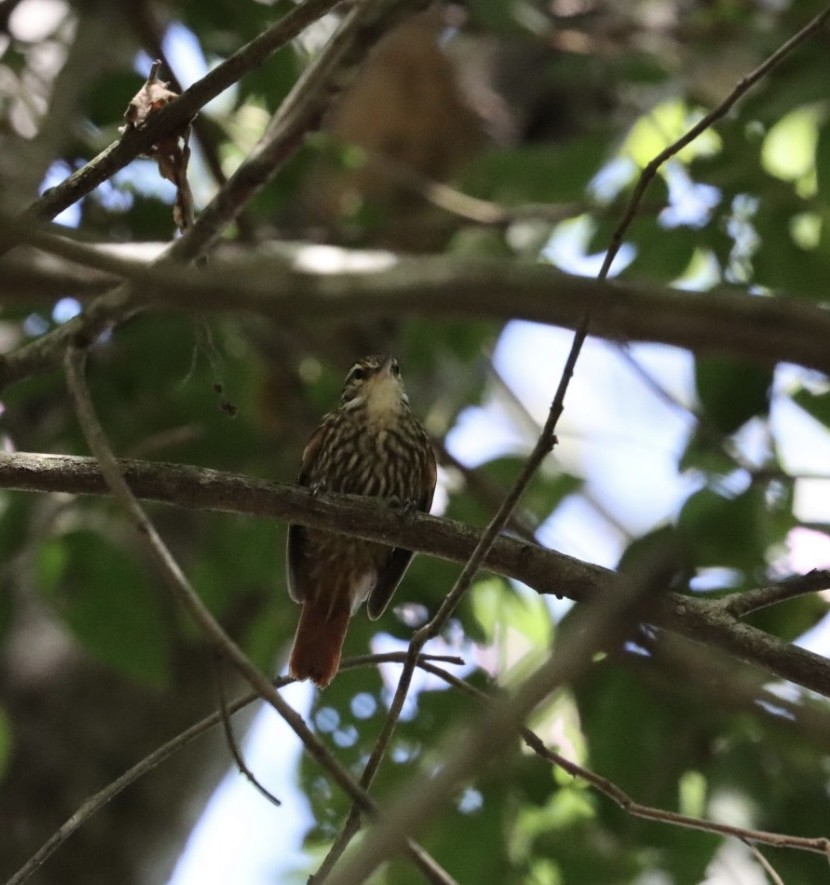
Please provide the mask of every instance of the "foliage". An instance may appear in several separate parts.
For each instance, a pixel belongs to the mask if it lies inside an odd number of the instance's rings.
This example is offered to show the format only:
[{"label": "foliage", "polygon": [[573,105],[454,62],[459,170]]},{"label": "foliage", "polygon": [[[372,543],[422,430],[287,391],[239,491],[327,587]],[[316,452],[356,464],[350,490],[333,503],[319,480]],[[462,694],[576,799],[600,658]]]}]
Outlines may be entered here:
[{"label": "foliage", "polygon": [[[584,267],[609,243],[643,166],[718,103],[730,86],[792,35],[823,4],[665,3],[665,27],[649,19],[650,3],[598,4],[595,20],[562,13],[551,24],[546,5],[476,0],[455,47],[482,34],[541,62],[492,80],[516,106],[513,138],[480,146],[452,172],[459,189],[515,215],[504,224],[481,226],[396,192],[330,225],[328,236],[341,242],[559,264],[563,272]],[[483,528],[518,475],[545,413],[504,376],[509,367],[496,357],[503,329],[479,317],[325,321],[281,325],[231,311],[217,319],[149,311],[110,328],[90,351],[90,385],[102,423],[118,456],[187,463],[288,482],[322,411],[334,405],[344,370],[366,345],[395,348],[416,410],[461,465],[443,457],[447,516]],[[819,482],[793,453],[830,428],[830,386],[818,372],[703,351],[690,355],[694,389],[679,393],[657,375],[650,379],[687,426],[673,465],[684,492],[648,524],[595,492],[594,454],[617,446],[592,416],[593,400],[566,398],[564,455],[536,473],[508,530],[546,540],[579,507],[593,513],[572,553],[590,561],[613,526],[615,559],[625,564],[681,544],[683,560],[666,585],[699,598],[724,600],[792,573],[790,552],[806,528],[825,535],[828,510],[809,514],[799,503]],[[615,783],[641,803],[738,825],[804,836],[827,835],[828,701],[721,655],[706,679],[661,661],[655,631],[645,627],[626,647],[601,655],[583,678],[547,699],[529,722],[551,747]],[[826,90],[826,31],[801,45],[703,137],[663,165],[624,238],[622,278],[640,283],[824,305],[830,271],[830,115]],[[182,688],[181,653],[205,640],[169,598],[122,511],[108,499],[2,492],[0,498],[0,639],[6,650],[0,680],[10,700],[0,708],[0,773],[16,784],[16,740],[31,727],[13,669],[31,610],[47,617],[76,654],[173,707]],[[636,883],[658,875],[681,885],[714,875],[728,839],[637,818],[518,745],[485,768],[417,838],[459,882]],[[58,169],[77,169],[105,147],[142,78],[133,69],[138,44],[158,55],[143,27],[73,84],[74,69],[54,63],[40,88],[29,85],[41,48],[72,45],[72,18],[88,29],[102,13],[91,3],[32,42],[18,36],[0,45],[0,180],[4,215]],[[284,526],[233,514],[175,511],[154,504],[148,510],[205,603],[263,670],[281,667],[298,617],[284,592]],[[481,574],[431,649],[464,655],[469,682],[496,697],[516,687],[569,626],[565,607],[499,576]],[[199,116],[190,175],[198,211],[220,185],[208,171],[211,161],[228,175],[242,162],[309,59],[301,45],[291,45],[245,76]],[[473,699],[431,677],[411,696],[370,793],[381,802],[394,800],[414,775],[437,771],[447,750],[480,711]],[[241,239],[308,238],[320,232],[308,193],[325,188],[330,165],[359,177],[362,161],[309,138],[229,230]],[[383,723],[399,667],[347,670],[314,699],[307,720],[347,771],[358,779]],[[81,200],[77,228],[88,241],[133,244],[171,239],[173,190],[138,163]],[[59,370],[28,377],[3,391],[0,429],[7,450],[87,454]],[[166,5],[156,38],[172,27],[193,37],[208,66],[221,61],[288,11],[292,4],[183,1]],[[459,571],[436,557],[419,556],[383,621],[353,620],[346,655],[366,652],[381,634],[400,648],[437,608]],[[59,328],[87,294],[68,285],[46,297],[0,304],[0,340],[9,352]],[[350,800],[305,754],[298,775],[313,816],[305,841],[310,869],[335,838],[349,811]],[[755,614],[747,621],[790,643],[826,622],[827,598],[812,592]],[[784,882],[822,882],[827,860],[801,851],[779,851],[769,858]],[[46,125],[66,84],[79,87],[68,125],[56,133]],[[419,879],[408,859],[396,858],[376,878],[399,884]],[[451,440],[471,421],[483,454],[458,452]],[[634,387],[607,377],[609,396],[636,410]],[[138,759],[123,748],[87,793]],[[542,51],[531,22],[559,40],[557,51]],[[14,182],[30,137],[32,166]],[[38,846],[15,844],[17,866]],[[79,802],[74,793],[62,801],[66,817]],[[17,93],[35,88],[35,110]],[[793,706],[773,708],[765,689]],[[746,681],[757,695],[751,703],[738,690]],[[634,477],[647,499],[651,476]],[[57,684],[46,659],[44,685]],[[557,378],[542,379],[549,398]],[[420,175],[441,177],[427,162]],[[743,870],[759,867],[747,852]]]}]

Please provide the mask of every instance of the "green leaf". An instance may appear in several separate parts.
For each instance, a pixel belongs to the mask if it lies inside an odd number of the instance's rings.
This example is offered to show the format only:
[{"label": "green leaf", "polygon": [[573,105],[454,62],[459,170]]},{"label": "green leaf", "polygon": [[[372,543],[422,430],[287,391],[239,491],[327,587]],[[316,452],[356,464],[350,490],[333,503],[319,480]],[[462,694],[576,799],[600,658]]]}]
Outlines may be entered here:
[{"label": "green leaf", "polygon": [[[477,619],[483,626],[487,645],[499,640],[498,652],[505,658],[515,659],[522,646],[518,639],[523,638],[528,650],[536,649],[542,651],[549,648],[552,630],[552,621],[542,598],[536,594],[532,596],[520,594],[504,579],[497,577],[488,577],[475,583],[470,593],[473,610]],[[504,624],[510,624],[510,631],[504,631]]]},{"label": "green leaf", "polygon": [[660,282],[670,282],[681,276],[688,267],[699,243],[697,231],[683,226],[668,229],[664,227],[655,219],[645,218],[638,221],[633,230],[629,234],[629,239],[636,247],[636,254],[634,259],[620,276],[644,278]]},{"label": "green leaf", "polygon": [[[753,223],[760,239],[760,246],[752,257],[752,282],[789,294],[823,300],[827,295],[828,257],[824,249],[805,249],[794,241],[791,231],[793,221],[811,207],[807,201],[797,199],[794,194],[784,206],[778,201],[768,200],[763,204]],[[824,224],[820,239],[826,236]]]},{"label": "green leaf", "polygon": [[132,679],[154,688],[163,687],[168,681],[170,664],[168,642],[156,582],[150,581],[145,569],[130,555],[102,536],[87,530],[78,530],[43,542],[39,547],[35,564],[40,589],[83,646],[91,655]]},{"label": "green leaf", "polygon": [[725,476],[734,471],[736,467],[735,460],[727,454],[717,435],[702,427],[698,422],[690,436],[678,465],[681,470],[699,470],[709,475],[720,476]]},{"label": "green leaf", "polygon": [[773,369],[740,359],[722,356],[698,356],[695,363],[696,386],[705,419],[725,435],[731,435],[753,417],[768,415]]},{"label": "green leaf", "polygon": [[587,186],[607,158],[609,147],[605,139],[592,134],[573,138],[565,143],[524,146],[507,150],[493,151],[474,160],[469,169],[464,173],[462,187],[467,192],[478,197],[496,200],[507,205],[525,202],[566,202],[584,200]]},{"label": "green leaf", "polygon": [[792,500],[790,494],[777,501],[762,484],[755,484],[745,492],[735,497],[725,497],[710,489],[704,489],[691,496],[682,508],[678,522],[679,534],[698,567],[720,566],[737,569],[751,575],[764,575],[767,552],[772,544],[782,542],[788,530],[797,523],[791,513]]},{"label": "green leaf", "polygon": [[791,397],[793,401],[826,427],[830,428],[830,390],[820,393],[813,393],[806,389],[802,388]]},{"label": "green leaf", "polygon": [[[671,690],[658,681],[645,681],[635,669],[622,667],[616,662],[607,659],[594,667],[588,677],[578,683],[574,691],[589,749],[588,766],[625,789],[638,788],[638,801],[678,811],[680,778],[689,768],[693,768],[705,748],[705,736],[713,730],[719,720],[717,712],[707,715],[697,706],[695,718],[690,719],[690,702],[688,696]],[[612,821],[617,813],[610,802],[601,799],[596,806],[602,817]]]},{"label": "green leaf", "polygon": [[634,539],[625,550],[618,565],[618,572],[629,575],[633,580],[642,579],[663,582],[667,588],[677,585],[685,586],[693,571],[688,553],[685,549],[680,534],[674,526],[664,525],[641,537]]}]

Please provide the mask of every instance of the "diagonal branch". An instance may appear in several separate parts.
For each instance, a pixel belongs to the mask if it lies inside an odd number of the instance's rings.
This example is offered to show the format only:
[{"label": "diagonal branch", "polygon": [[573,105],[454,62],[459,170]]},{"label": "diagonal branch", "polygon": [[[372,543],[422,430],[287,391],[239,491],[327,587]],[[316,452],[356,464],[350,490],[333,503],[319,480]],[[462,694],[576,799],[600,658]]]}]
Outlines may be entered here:
[{"label": "diagonal branch", "polygon": [[815,16],[800,30],[785,42],[757,67],[741,79],[721,102],[701,119],[682,136],[658,154],[644,167],[624,213],[614,233],[600,273],[600,277],[605,277],[620,248],[625,234],[636,215],[643,197],[658,171],[665,163],[718,121],[724,118],[745,93],[771,72],[803,42],[817,32],[830,17],[830,6]]},{"label": "diagonal branch", "polygon": [[275,176],[287,159],[294,154],[309,131],[316,128],[332,100],[351,82],[366,51],[386,30],[398,22],[403,16],[412,14],[427,4],[428,0],[364,0],[354,4],[323,51],[303,72],[270,122],[265,134],[244,161],[201,213],[195,225],[171,247],[168,257],[179,260],[192,260],[204,254],[225,227],[233,221],[244,206]]},{"label": "diagonal branch", "polygon": [[399,851],[405,840],[421,828],[442,809],[452,794],[465,780],[479,774],[482,767],[507,751],[528,715],[558,688],[576,681],[590,668],[594,655],[598,650],[616,646],[648,610],[657,590],[656,573],[644,573],[635,579],[621,582],[617,592],[594,600],[578,612],[569,629],[563,631],[548,659],[509,695],[494,702],[483,717],[446,741],[436,756],[443,761],[438,770],[421,773],[401,789],[396,800],[378,817],[360,845],[328,878],[337,885],[359,885],[367,880],[378,865]]},{"label": "diagonal branch", "polygon": [[268,29],[244,46],[190,87],[177,99],[151,115],[145,125],[127,132],[92,160],[55,187],[48,190],[26,210],[25,217],[30,220],[53,218],[147,150],[162,137],[186,125],[198,110],[250,71],[259,66],[301,32],[336,6],[339,0],[304,0]]},{"label": "diagonal branch", "polygon": [[[222,713],[218,711],[207,716],[174,737],[145,757],[113,781],[84,801],[75,811],[4,885],[21,885],[31,877],[62,844],[118,794],[196,739],[220,724]],[[340,666],[344,670],[390,662],[403,663],[405,653],[393,652],[379,655],[364,655],[344,660]],[[250,692],[228,703],[227,710],[230,715],[261,699],[258,692]],[[418,663],[421,667],[428,662],[440,662],[454,664],[464,663],[459,659],[440,656],[426,656]],[[288,677],[278,677],[273,684],[277,690],[295,681]]]}]

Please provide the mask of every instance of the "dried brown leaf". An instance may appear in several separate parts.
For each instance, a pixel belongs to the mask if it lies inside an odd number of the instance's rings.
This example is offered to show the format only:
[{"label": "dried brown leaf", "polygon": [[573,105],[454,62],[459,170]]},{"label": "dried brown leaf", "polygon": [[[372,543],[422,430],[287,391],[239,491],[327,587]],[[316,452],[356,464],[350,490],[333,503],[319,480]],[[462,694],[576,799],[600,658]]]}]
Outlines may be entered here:
[{"label": "dried brown leaf", "polygon": [[[190,122],[184,126],[166,135],[151,147],[147,154],[157,161],[160,175],[175,185],[177,189],[173,212],[174,221],[179,231],[184,231],[192,224],[194,216],[192,193],[187,179],[187,170],[190,154],[189,144]],[[154,65],[146,82],[131,100],[124,115],[125,123],[120,132],[141,126],[153,112],[178,97],[178,93],[170,89],[168,84],[157,77],[159,62]]]}]

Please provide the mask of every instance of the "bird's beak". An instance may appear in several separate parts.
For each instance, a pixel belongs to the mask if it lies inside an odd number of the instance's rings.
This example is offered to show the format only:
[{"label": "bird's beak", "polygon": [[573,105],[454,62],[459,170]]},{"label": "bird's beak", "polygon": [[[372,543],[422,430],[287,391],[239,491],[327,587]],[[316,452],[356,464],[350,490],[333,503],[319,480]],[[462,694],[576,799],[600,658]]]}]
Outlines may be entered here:
[{"label": "bird's beak", "polygon": [[378,372],[379,376],[391,377],[392,372],[391,372],[393,360],[393,356],[391,354],[387,354]]}]

